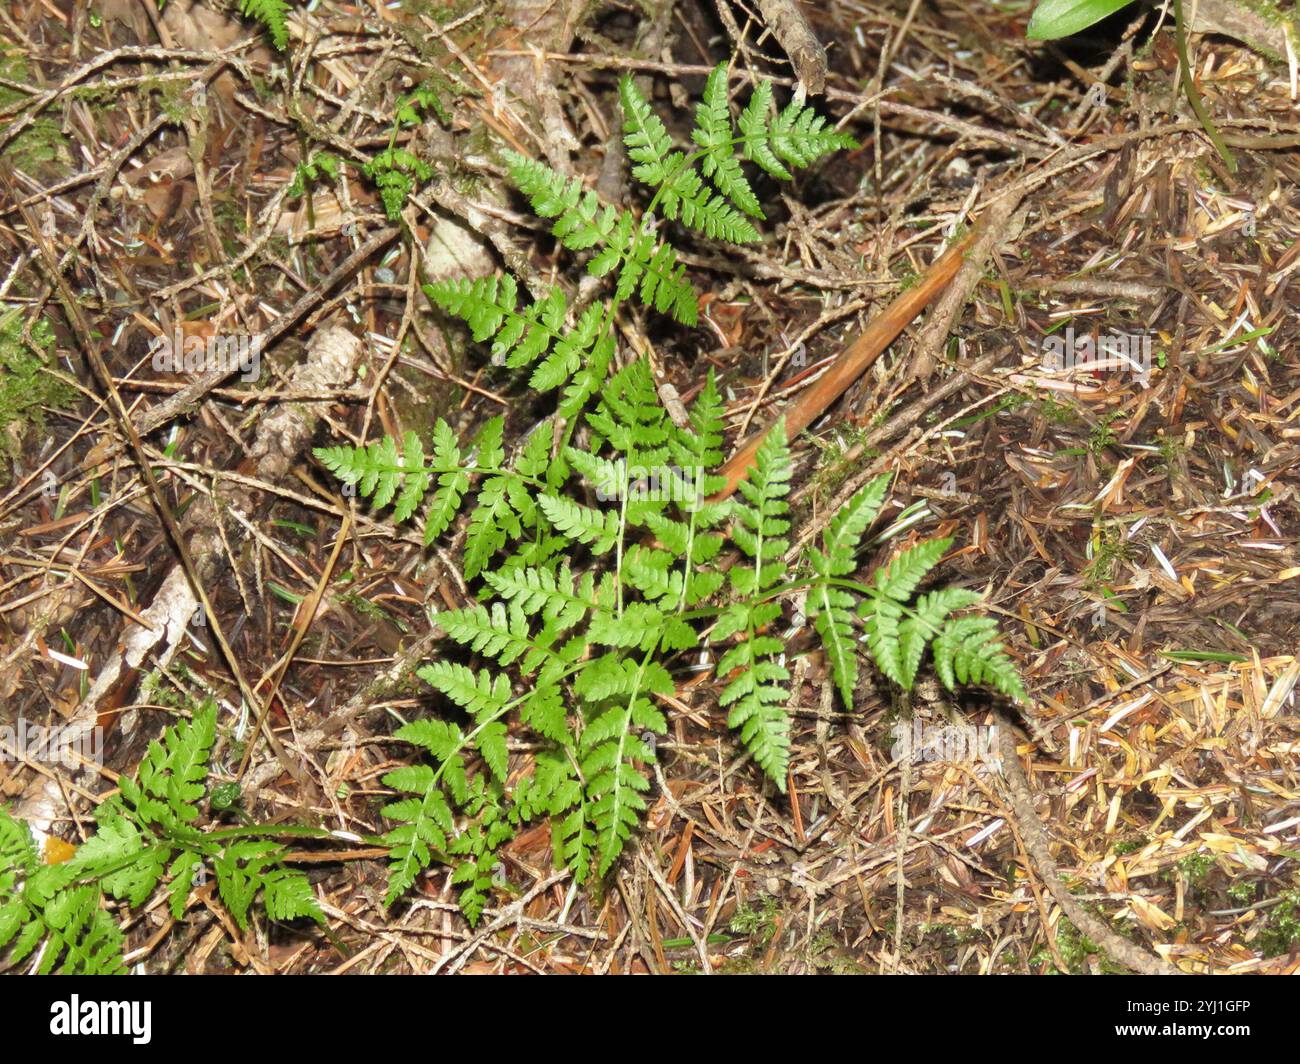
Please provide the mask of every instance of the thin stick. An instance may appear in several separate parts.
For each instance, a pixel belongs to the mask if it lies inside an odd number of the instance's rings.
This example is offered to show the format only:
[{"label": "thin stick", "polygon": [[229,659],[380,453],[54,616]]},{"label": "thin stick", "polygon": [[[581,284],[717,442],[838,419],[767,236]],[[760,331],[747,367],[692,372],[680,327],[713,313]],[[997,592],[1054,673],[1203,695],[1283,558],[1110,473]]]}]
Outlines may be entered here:
[{"label": "thin stick", "polygon": [[[871,321],[861,335],[813,385],[809,387],[784,415],[786,435],[792,437],[807,427],[847,390],[904,329],[914,319],[929,305],[950,282],[964,261],[965,254],[982,228],[978,226],[941,256],[929,269],[918,284],[902,293],[876,318]],[[713,498],[720,499],[730,496],[751,467],[758,449],[771,426],[752,436],[725,464],[719,473],[726,478],[726,486]]]}]

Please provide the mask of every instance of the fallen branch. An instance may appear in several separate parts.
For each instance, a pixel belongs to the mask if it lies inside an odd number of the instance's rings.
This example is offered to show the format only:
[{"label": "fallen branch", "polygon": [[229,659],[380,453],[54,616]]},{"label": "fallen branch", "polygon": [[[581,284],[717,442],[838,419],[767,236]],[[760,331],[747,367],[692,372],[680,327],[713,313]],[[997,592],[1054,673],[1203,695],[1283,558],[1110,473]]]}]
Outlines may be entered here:
[{"label": "fallen branch", "polygon": [[1100,947],[1114,961],[1140,974],[1157,975],[1182,974],[1177,968],[1138,945],[1120,937],[1096,916],[1084,908],[1069,891],[1051,855],[1047,833],[1034,807],[1032,793],[1019,760],[1016,742],[1009,721],[1003,716],[996,729],[997,743],[1009,800],[1024,842],[1026,855],[1034,871],[1044,882],[1065,915],[1077,929]]},{"label": "fallen branch", "polygon": [[[854,382],[897,337],[949,284],[962,264],[968,249],[982,230],[981,225],[948,249],[929,269],[917,284],[900,294],[881,314],[871,321],[859,337],[816,382],[805,391],[784,414],[785,431],[791,439],[814,421]],[[714,498],[719,499],[730,496],[747,473],[763,440],[770,429],[770,425],[751,437],[723,466],[719,474],[726,478],[726,485]]]},{"label": "fallen branch", "polygon": [[798,7],[797,0],[757,0],[757,6],[764,21],[788,56],[799,80],[808,93],[820,94],[825,86],[828,64],[825,50]]}]

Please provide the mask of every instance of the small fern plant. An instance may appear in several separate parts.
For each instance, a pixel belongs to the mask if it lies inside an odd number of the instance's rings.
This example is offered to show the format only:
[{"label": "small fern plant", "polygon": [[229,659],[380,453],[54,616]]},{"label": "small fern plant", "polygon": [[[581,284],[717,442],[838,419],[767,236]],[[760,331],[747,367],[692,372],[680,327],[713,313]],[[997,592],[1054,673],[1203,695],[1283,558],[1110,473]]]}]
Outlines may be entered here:
[{"label": "small fern plant", "polygon": [[[696,323],[696,298],[661,222],[677,222],[722,242],[752,242],[762,213],[741,164],[746,159],[777,178],[853,142],[799,102],[773,114],[771,85],[761,83],[733,125],[724,66],[711,74],[696,116],[693,152],[679,151],[630,79],[620,83],[625,139],[635,176],[653,191],[642,214],[603,204],[581,185],[519,155],[507,155],[511,177],[565,248],[588,257],[587,272],[614,280],[610,295],[577,311],[559,286],[520,308],[518,284],[509,275],[427,286],[433,304],[468,324],[476,341],[491,342],[493,359],[530,372],[529,385],[539,393],[559,391],[555,418],[541,423],[507,458],[502,417],[490,419],[466,446],[440,418],[426,441],[417,433],[315,451],[323,465],[399,523],[422,513],[426,544],[445,534],[465,509],[463,571],[479,592],[472,605],[433,614],[433,623],[464,651],[425,664],[417,673],[458,709],[449,718],[418,718],[395,732],[429,757],[383,777],[397,796],[382,812],[392,822],[387,902],[395,903],[433,862],[450,865],[466,918],[476,924],[505,871],[501,849],[525,824],[548,819],[555,860],[581,882],[611,870],[646,811],[657,741],[668,730],[663,706],[678,703],[680,678],[703,658],[715,662],[720,704],[758,765],[781,791],[786,790],[790,747],[789,676],[778,628],[784,600],[803,590],[839,692],[851,706],[861,644],[888,678],[909,689],[928,646],[944,683],[985,683],[1016,699],[1025,692],[987,617],[954,614],[980,597],[955,587],[915,595],[952,541],[936,540],[909,547],[863,583],[854,580],[864,536],[884,503],[890,478],[878,477],[856,494],[793,573],[787,565],[791,455],[781,423],[768,433],[737,499],[714,500],[722,487],[723,405],[711,371],[682,425],[662,405],[645,357],[632,357],[616,370],[615,314],[632,297],[688,326]],[[510,736],[526,739],[528,755],[511,757]]]},{"label": "small fern plant", "polygon": [[125,971],[122,931],[106,904],[108,899],[137,908],[163,883],[173,918],[181,920],[193,886],[212,868],[220,898],[240,928],[248,930],[250,908],[260,893],[267,918],[282,921],[303,917],[325,922],[306,875],[284,864],[285,846],[270,835],[327,835],[319,829],[240,827],[205,830],[199,826],[209,759],[216,732],[216,706],[209,701],[188,720],[168,728],[151,746],[134,777],[120,777],[119,792],[96,807],[97,831],[66,860],[48,864],[35,845],[28,826],[0,807],[0,963],[15,967],[31,957],[33,970],[40,974],[118,974]]}]

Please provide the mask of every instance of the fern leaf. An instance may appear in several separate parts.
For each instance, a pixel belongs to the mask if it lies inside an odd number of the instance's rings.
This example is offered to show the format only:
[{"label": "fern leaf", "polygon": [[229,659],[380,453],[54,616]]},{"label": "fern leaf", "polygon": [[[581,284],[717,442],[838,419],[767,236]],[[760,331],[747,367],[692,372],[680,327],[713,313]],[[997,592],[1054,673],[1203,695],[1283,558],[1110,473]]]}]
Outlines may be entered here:
[{"label": "fern leaf", "polygon": [[465,810],[472,819],[450,844],[450,853],[462,859],[456,862],[450,882],[461,887],[460,906],[471,926],[476,926],[496,881],[496,873],[505,871],[500,867],[497,855],[500,847],[513,836],[513,829],[502,807],[500,784],[486,785],[477,778]]},{"label": "fern leaf", "polygon": [[144,824],[164,824],[174,830],[193,823],[199,816],[198,803],[203,797],[209,757],[216,730],[216,703],[209,699],[188,722],[182,721],[166,730],[160,740],[152,741],[135,779],[124,777],[119,781],[122,797]]},{"label": "fern leaf", "polygon": [[278,921],[287,921],[307,916],[323,925],[326,921],[306,875],[300,871],[280,867],[267,873],[262,882],[264,905],[268,918]]},{"label": "fern leaf", "polygon": [[[851,706],[858,670],[852,616],[853,596],[841,588],[831,585],[830,579],[850,574],[856,566],[855,556],[863,533],[876,518],[892,477],[886,474],[874,479],[857,492],[834,517],[823,534],[823,551],[810,549],[809,556],[813,569],[822,579],[812,584],[805,599],[808,614],[822,638],[834,681],[847,707]],[[906,675],[900,656],[892,646],[892,628],[877,625],[871,631],[887,667],[900,675]]]},{"label": "fern leaf", "polygon": [[477,343],[491,339],[492,358],[513,369],[531,365],[541,358],[528,383],[534,390],[544,392],[568,383],[594,353],[604,321],[604,309],[598,302],[587,307],[574,330],[565,331],[567,302],[561,288],[552,288],[546,297],[517,312],[516,308],[517,286],[509,276],[451,280],[424,287],[425,294],[443,310],[467,322]]},{"label": "fern leaf", "polygon": [[789,722],[783,705],[789,698],[782,685],[790,678],[781,658],[784,650],[781,640],[759,633],[781,615],[778,601],[758,602],[758,597],[777,584],[786,572],[782,557],[789,544],[783,537],[789,526],[786,501],[792,469],[783,421],[779,421],[769,432],[755,456],[754,467],[738,487],[746,502],[734,505],[733,536],[738,547],[753,560],[753,567],[737,566],[731,570],[732,591],[745,598],[723,614],[710,637],[715,643],[739,633],[742,640],[726,651],[717,666],[719,676],[733,674],[720,697],[720,705],[731,707],[728,724],[735,728],[761,767],[784,793],[789,755]]},{"label": "fern leaf", "polygon": [[62,975],[95,975],[124,974],[126,970],[123,958],[123,936],[115,920],[101,908],[99,892],[90,885],[59,891],[45,907],[42,920],[46,941],[37,974],[49,974],[57,969]]},{"label": "fern leaf", "polygon": [[282,847],[272,841],[251,839],[233,842],[214,858],[213,865],[221,899],[241,930],[248,930],[248,913],[257,894],[264,882],[267,872],[276,865]]},{"label": "fern leaf", "polygon": [[382,810],[384,817],[401,823],[386,834],[383,841],[391,849],[385,904],[390,907],[412,886],[420,873],[430,865],[436,853],[445,850],[447,837],[454,829],[452,813],[441,790],[437,787],[434,770],[426,765],[406,766],[386,774],[382,780],[385,786],[413,796],[389,804]]},{"label": "fern leaf", "polygon": [[277,50],[284,51],[288,43],[288,19],[290,8],[286,0],[241,0],[241,10],[244,15],[255,19],[265,27]]},{"label": "fern leaf", "polygon": [[864,623],[864,638],[868,645],[872,658],[883,673],[891,680],[906,689],[902,647],[899,630],[904,608],[895,600],[881,596],[871,596],[863,599],[858,608]]},{"label": "fern leaf", "polygon": [[611,611],[602,610],[594,612],[586,634],[589,643],[624,648],[638,648],[645,652],[651,651],[658,643],[665,624],[665,616],[658,607],[648,602],[629,603],[621,614]]},{"label": "fern leaf", "polygon": [[584,191],[580,178],[567,179],[541,163],[509,151],[506,155],[513,183],[528,199],[538,216],[553,220],[552,232],[568,250],[579,251],[599,245],[604,249],[588,263],[588,273],[599,278],[618,268],[616,295],[622,301],[637,293],[645,304],[663,313],[671,313],[681,324],[694,325],[699,317],[695,295],[671,245],[658,243],[630,214],[602,204],[594,192]]},{"label": "fern leaf", "polygon": [[610,509],[603,514],[569,499],[549,494],[540,494],[537,503],[553,526],[575,542],[588,544],[596,555],[606,553],[613,548],[619,537],[621,525],[617,511]]},{"label": "fern leaf", "polygon": [[546,628],[536,637],[531,633],[527,615],[519,605],[496,602],[490,608],[479,605],[460,610],[445,611],[432,615],[431,620],[451,638],[477,652],[493,658],[503,667],[523,658],[518,667],[521,675],[528,676],[537,670],[544,662],[561,660],[550,645],[556,635],[554,628]]},{"label": "fern leaf", "polygon": [[757,164],[770,175],[785,180],[791,180],[793,176],[783,165],[771,149],[768,124],[772,98],[772,82],[764,80],[758,83],[738,122],[744,156]]},{"label": "fern leaf", "polygon": [[731,120],[728,105],[727,64],[721,63],[709,76],[703,96],[697,108],[693,140],[704,152],[701,163],[704,176],[711,179],[716,188],[744,213],[752,217],[762,219],[764,215],[757,199],[743,173],[734,153],[735,132]]},{"label": "fern leaf", "polygon": [[393,518],[399,522],[407,519],[423,499],[430,481],[430,472],[424,464],[423,448],[413,431],[404,436],[402,453],[399,453],[397,441],[387,436],[367,446],[358,447],[340,446],[315,449],[314,453],[326,468],[345,483],[355,485],[362,498],[370,498],[375,509],[381,509],[390,504],[401,489],[401,496]]},{"label": "fern leaf", "polygon": [[168,870],[170,881],[168,886],[169,908],[173,919],[178,921],[182,919],[194,882],[196,873],[202,864],[202,857],[199,853],[187,850],[180,853],[172,863]]},{"label": "fern leaf", "polygon": [[478,719],[490,717],[503,711],[511,696],[510,682],[504,674],[494,674],[482,669],[477,675],[466,666],[440,660],[416,670],[418,676]]},{"label": "fern leaf", "polygon": [[828,126],[827,119],[793,99],[772,124],[770,138],[771,149],[779,157],[796,168],[804,168],[823,156],[842,149],[854,149],[859,146],[855,139]]},{"label": "fern leaf", "polygon": [[941,624],[950,613],[979,602],[981,597],[976,593],[962,588],[943,588],[919,597],[914,607],[914,612],[903,620],[899,627],[900,651],[900,667],[904,689],[911,689],[927,644],[939,633]]},{"label": "fern leaf", "polygon": [[540,683],[529,692],[520,706],[520,719],[523,724],[545,738],[564,746],[573,746],[573,737],[567,724],[565,703],[560,687],[553,683]]},{"label": "fern leaf", "polygon": [[[469,486],[469,474],[461,468],[461,453],[451,427],[440,417],[435,424],[433,435],[433,460],[435,468],[445,470],[438,475],[438,486],[434,494],[426,517],[424,541],[428,546],[448,528],[458,511],[463,497]],[[412,478],[403,489],[403,501],[414,496],[416,479]],[[408,515],[420,504],[418,499],[411,506]]]},{"label": "fern leaf", "polygon": [[[619,92],[624,118],[624,142],[630,159],[634,164],[632,172],[637,179],[652,187],[663,185],[672,177],[673,169],[671,161],[673,156],[671,141],[665,127],[629,75],[625,75],[620,79]],[[678,154],[677,161],[684,157]]]},{"label": "fern leaf", "polygon": [[589,610],[597,607],[594,591],[594,579],[589,573],[578,582],[566,566],[557,573],[542,569],[528,568],[485,574],[486,581],[500,595],[526,612],[541,612],[546,625],[559,633],[578,624]]},{"label": "fern leaf", "polygon": [[910,600],[916,588],[935,566],[951,546],[953,541],[950,537],[924,541],[904,551],[886,566],[877,570],[873,586],[877,593],[900,603]]},{"label": "fern leaf", "polygon": [[642,795],[651,788],[647,776],[631,762],[647,763],[654,760],[653,751],[640,736],[629,733],[631,727],[658,735],[666,733],[667,723],[662,714],[638,692],[645,689],[643,677],[634,683],[637,692],[628,697],[626,704],[610,708],[588,725],[582,736],[582,772],[587,781],[588,814],[594,830],[598,874],[602,876],[611,868],[647,806]]},{"label": "fern leaf", "polygon": [[134,906],[143,905],[162,877],[172,850],[164,845],[155,845],[132,820],[123,814],[121,805],[110,801],[102,804],[96,812],[98,830],[79,848],[73,860],[78,871],[90,875],[98,875],[103,889],[113,896],[124,899]]},{"label": "fern leaf", "polygon": [[770,113],[772,92],[770,82],[763,81],[758,85],[739,121],[744,154],[771,175],[788,181],[793,176],[783,163],[801,169],[835,150],[859,147],[851,136],[837,131],[812,109],[793,99],[772,121]]},{"label": "fern leaf", "polygon": [[[504,547],[508,539],[518,539],[523,533],[523,525],[511,498],[512,478],[503,472],[485,478],[480,487],[475,507],[470,514],[464,557],[465,575],[470,579],[476,577],[495,553]],[[504,461],[502,442],[504,419],[497,416],[486,423],[475,441],[479,465],[486,468],[500,470]]]},{"label": "fern leaf", "polygon": [[948,620],[932,644],[937,673],[950,691],[957,684],[987,684],[1013,700],[1022,701],[1028,697],[1017,669],[996,638],[998,626],[992,618],[981,616],[965,616]]},{"label": "fern leaf", "polygon": [[882,474],[871,481],[861,489],[842,507],[829,524],[823,535],[824,553],[812,552],[813,568],[821,575],[837,577],[849,574],[856,568],[855,556],[862,536],[878,515],[892,479],[892,474]]},{"label": "fern leaf", "polygon": [[846,706],[851,708],[853,704],[853,692],[857,681],[858,667],[851,609],[854,602],[853,595],[821,581],[809,588],[806,600],[808,614],[821,638],[834,681]]}]

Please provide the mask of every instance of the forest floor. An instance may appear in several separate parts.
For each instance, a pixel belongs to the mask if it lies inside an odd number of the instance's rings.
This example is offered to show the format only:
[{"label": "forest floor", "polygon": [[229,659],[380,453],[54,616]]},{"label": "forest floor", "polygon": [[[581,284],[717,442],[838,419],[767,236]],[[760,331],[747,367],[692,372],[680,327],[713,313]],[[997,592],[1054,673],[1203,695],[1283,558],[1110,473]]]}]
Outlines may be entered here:
[{"label": "forest floor", "polygon": [[[795,443],[794,537],[874,474],[892,471],[891,514],[911,506],[911,534],[955,537],[943,577],[984,593],[1032,698],[1017,711],[1018,753],[1067,889],[1122,939],[1186,972],[1287,974],[1300,968],[1300,347],[1300,116],[1294,66],[1221,35],[1190,35],[1198,86],[1237,158],[1233,173],[1203,133],[1180,90],[1172,21],[1130,9],[1064,43],[1026,42],[1029,5],[830,1],[800,8],[827,53],[825,86],[805,57],[798,72],[745,4],[507,0],[296,5],[283,51],[228,2],[19,0],[0,11],[0,244],[0,357],[0,723],[102,728],[103,762],[69,770],[7,748],[0,760],[0,800],[50,838],[77,845],[100,801],[170,722],[212,697],[221,709],[217,781],[240,783],[242,814],[262,822],[314,823],[367,839],[385,831],[383,775],[416,757],[390,736],[403,720],[454,712],[412,673],[445,651],[429,612],[470,602],[455,535],[434,546],[341,490],[312,448],[427,431],[444,416],[462,439],[502,414],[509,448],[547,414],[514,374],[422,295],[421,282],[520,268],[553,280],[564,267],[554,242],[501,182],[503,146],[585,179],[611,202],[631,202],[616,85],[629,72],[683,140],[710,68],[734,56],[733,83],[771,76],[783,101],[802,73],[810,100],[860,142],[781,185],[762,183],[762,241],[738,251],[694,237],[679,244],[702,305],[697,328],[629,321],[623,335],[650,345],[655,372],[689,401],[713,368],[726,401],[728,447],[767,424],[1001,196],[996,240]],[[179,922],[157,903],[122,911],[130,964],[149,972],[769,972],[1038,973],[1124,970],[1067,918],[1046,885],[987,741],[1005,703],[978,689],[942,699],[926,676],[909,704],[870,674],[841,706],[813,631],[796,632],[789,788],[781,795],[744,753],[708,674],[682,678],[657,755],[644,823],[605,880],[579,889],[554,865],[545,822],[509,841],[483,918],[466,923],[447,869],[434,863],[403,901],[386,908],[381,849],[307,863],[330,933],[307,921],[236,928],[212,891],[196,891]],[[153,368],[158,337],[269,336],[257,371],[209,380]],[[101,351],[216,617],[205,616],[74,317]],[[423,160],[395,225],[364,165],[394,145]],[[279,754],[256,734],[217,629],[265,706]],[[1130,354],[1099,368],[1046,357],[1108,336]],[[425,93],[411,122],[395,116],[417,86]],[[514,742],[510,771],[523,771],[531,753]],[[321,349],[346,329],[340,363]]]}]

